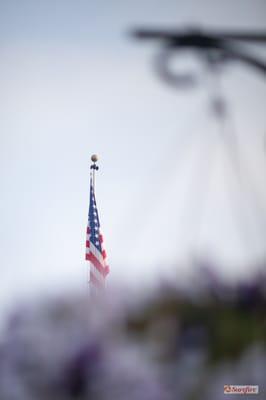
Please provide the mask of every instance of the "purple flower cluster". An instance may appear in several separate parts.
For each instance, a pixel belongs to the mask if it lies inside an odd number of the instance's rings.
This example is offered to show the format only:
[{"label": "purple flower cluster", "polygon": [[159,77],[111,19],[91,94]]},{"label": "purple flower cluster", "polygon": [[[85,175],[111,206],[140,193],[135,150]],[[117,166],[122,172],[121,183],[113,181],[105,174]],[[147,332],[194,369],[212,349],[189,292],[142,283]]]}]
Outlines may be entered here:
[{"label": "purple flower cluster", "polygon": [[266,317],[265,313],[266,299],[265,274],[247,283],[227,284],[218,279],[209,279],[205,274],[200,290],[188,289],[179,289],[172,285],[161,287],[145,297],[130,300],[121,294],[107,293],[106,297],[97,302],[90,299],[67,295],[26,306],[17,310],[10,316],[0,337],[0,400],[7,400],[142,400],[187,400],[192,399],[218,400],[224,398],[223,386],[227,384],[248,384],[259,385],[262,398],[266,398]]},{"label": "purple flower cluster", "polygon": [[113,320],[108,314],[108,310],[103,308],[99,305],[92,308],[87,299],[59,299],[28,307],[12,316],[2,337],[0,347],[0,400],[56,400],[83,399],[108,400],[113,399],[122,400],[126,398],[130,400],[160,400],[164,398],[162,388],[158,382],[155,372],[138,348],[131,343],[125,343],[119,338],[114,325],[117,321],[117,316]]}]

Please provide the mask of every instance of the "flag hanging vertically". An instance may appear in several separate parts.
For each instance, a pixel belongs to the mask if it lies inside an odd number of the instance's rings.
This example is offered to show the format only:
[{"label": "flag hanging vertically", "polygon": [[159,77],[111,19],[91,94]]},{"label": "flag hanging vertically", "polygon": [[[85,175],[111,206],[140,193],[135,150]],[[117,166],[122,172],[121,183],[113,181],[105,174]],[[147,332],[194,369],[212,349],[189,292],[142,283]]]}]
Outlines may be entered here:
[{"label": "flag hanging vertically", "polygon": [[93,154],[92,158],[93,164],[91,165],[90,188],[90,200],[88,218],[87,232],[86,243],[86,260],[90,261],[89,278],[90,289],[98,291],[105,288],[105,278],[109,271],[106,259],[106,252],[103,246],[103,237],[100,230],[100,225],[98,212],[96,203],[95,194],[95,170],[99,169],[97,165],[96,167],[97,156]]}]

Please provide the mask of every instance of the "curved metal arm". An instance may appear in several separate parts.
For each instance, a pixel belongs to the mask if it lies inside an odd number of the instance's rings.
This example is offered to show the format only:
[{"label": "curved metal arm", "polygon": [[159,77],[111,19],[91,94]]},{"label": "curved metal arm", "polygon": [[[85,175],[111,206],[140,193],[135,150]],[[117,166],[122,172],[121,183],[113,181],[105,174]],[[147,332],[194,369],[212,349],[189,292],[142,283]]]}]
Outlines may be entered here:
[{"label": "curved metal arm", "polygon": [[231,61],[239,61],[259,72],[264,76],[266,75],[266,61],[259,59],[248,53],[244,46],[243,42],[247,42],[255,44],[266,45],[266,32],[247,33],[237,32],[206,32],[192,29],[187,31],[163,30],[141,29],[133,32],[134,37],[139,39],[156,40],[160,42],[162,49],[156,61],[157,70],[162,78],[173,85],[184,87],[189,87],[195,84],[196,80],[192,74],[188,73],[182,74],[171,71],[169,67],[169,61],[173,54],[179,51],[186,49],[199,52],[209,64],[215,65]]}]

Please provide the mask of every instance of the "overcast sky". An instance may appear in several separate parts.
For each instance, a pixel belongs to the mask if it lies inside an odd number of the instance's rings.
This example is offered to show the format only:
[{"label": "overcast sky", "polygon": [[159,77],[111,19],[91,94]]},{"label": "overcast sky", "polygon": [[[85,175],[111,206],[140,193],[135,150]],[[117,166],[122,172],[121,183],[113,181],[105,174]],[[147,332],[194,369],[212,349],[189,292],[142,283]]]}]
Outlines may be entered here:
[{"label": "overcast sky", "polygon": [[180,271],[175,265],[199,254],[215,259],[224,271],[235,273],[247,271],[247,264],[256,262],[264,257],[266,187],[265,178],[266,87],[261,77],[235,63],[222,74],[223,91],[230,107],[237,136],[242,182],[238,180],[216,122],[208,112],[208,90],[203,84],[191,91],[175,91],[159,80],[152,69],[152,61],[157,51],[156,46],[131,40],[127,31],[137,26],[160,26],[181,28],[192,25],[217,28],[266,29],[266,4],[264,0],[184,1],[136,1],[0,0],[0,63],[1,189],[1,270],[0,291],[3,302],[19,294],[71,284],[85,287],[86,271],[84,249],[89,193],[89,161],[91,153],[98,153],[100,169],[97,175],[96,193],[101,222],[110,264],[110,284],[120,279],[126,282],[148,282],[165,273],[176,278]]}]

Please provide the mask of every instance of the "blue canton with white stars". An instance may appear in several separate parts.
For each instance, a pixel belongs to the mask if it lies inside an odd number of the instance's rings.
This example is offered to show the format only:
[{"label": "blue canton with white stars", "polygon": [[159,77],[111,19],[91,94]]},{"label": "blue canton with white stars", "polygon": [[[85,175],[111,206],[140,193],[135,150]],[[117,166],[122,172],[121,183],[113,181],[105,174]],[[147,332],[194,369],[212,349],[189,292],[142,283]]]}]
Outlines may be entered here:
[{"label": "blue canton with white stars", "polygon": [[100,225],[97,207],[96,204],[95,196],[93,187],[91,182],[90,189],[90,203],[89,210],[88,219],[90,230],[90,242],[100,251],[98,252],[102,252],[102,250],[100,240]]}]

